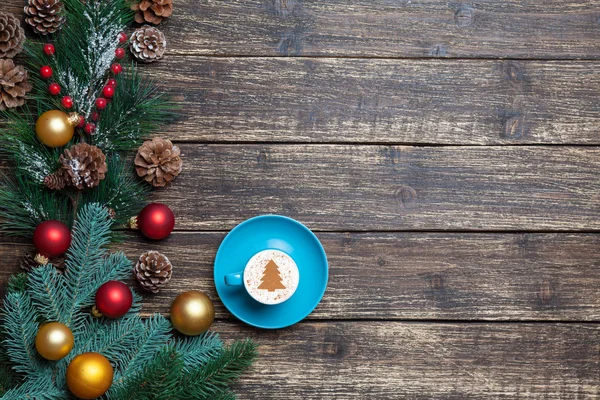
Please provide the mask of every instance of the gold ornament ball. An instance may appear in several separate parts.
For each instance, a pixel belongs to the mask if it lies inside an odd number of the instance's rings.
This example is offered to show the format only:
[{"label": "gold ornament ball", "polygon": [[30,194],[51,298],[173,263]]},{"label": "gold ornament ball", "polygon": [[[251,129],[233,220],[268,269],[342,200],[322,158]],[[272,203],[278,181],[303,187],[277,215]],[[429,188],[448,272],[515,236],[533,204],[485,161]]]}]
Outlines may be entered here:
[{"label": "gold ornament ball", "polygon": [[107,358],[101,354],[94,352],[87,353],[83,353],[75,357],[70,363],[66,372],[66,376],[67,386],[74,395],[82,399],[94,399],[104,394],[112,385],[114,370]]},{"label": "gold ornament ball", "polygon": [[207,295],[198,291],[189,291],[181,294],[174,300],[171,306],[170,313],[171,321],[176,330],[186,335],[195,336],[207,331],[213,322],[215,313],[213,304]]},{"label": "gold ornament ball", "polygon": [[35,345],[38,352],[44,359],[55,361],[64,358],[72,349],[74,345],[74,337],[71,330],[62,323],[52,322],[41,326],[36,336]]},{"label": "gold ornament ball", "polygon": [[36,123],[36,134],[40,141],[47,146],[52,147],[58,147],[63,146],[69,142],[73,136],[75,127],[79,122],[79,117],[76,113],[67,114],[59,110],[51,110],[42,114],[38,119]]}]

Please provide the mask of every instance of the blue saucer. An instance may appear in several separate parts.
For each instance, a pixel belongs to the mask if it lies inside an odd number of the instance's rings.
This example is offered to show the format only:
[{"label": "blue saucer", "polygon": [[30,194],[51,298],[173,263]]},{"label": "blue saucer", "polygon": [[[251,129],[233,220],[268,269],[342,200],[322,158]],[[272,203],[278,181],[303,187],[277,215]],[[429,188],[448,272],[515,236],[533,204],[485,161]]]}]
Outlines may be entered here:
[{"label": "blue saucer", "polygon": [[[279,329],[295,324],[309,315],[318,305],[324,294],[328,279],[328,265],[325,252],[317,237],[305,226],[291,218],[275,215],[266,215],[252,218],[236,226],[225,238],[221,244],[216,256],[214,268],[214,279],[217,292],[226,308],[236,317],[249,325],[266,329]],[[248,294],[243,286],[226,286],[224,282],[225,275],[243,270],[246,264],[255,253],[268,249],[275,249],[285,252],[293,258],[299,269],[300,278],[298,288],[289,300],[277,305],[264,305],[256,301]]]}]

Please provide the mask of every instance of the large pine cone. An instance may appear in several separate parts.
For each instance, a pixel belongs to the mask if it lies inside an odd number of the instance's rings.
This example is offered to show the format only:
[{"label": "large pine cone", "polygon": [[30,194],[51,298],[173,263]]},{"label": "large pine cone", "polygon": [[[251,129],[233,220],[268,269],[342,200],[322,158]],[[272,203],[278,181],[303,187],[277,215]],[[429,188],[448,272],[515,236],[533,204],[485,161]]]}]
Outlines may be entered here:
[{"label": "large pine cone", "polygon": [[0,110],[22,106],[25,102],[25,96],[32,88],[32,84],[28,82],[28,74],[24,67],[20,65],[15,65],[12,59],[0,59]]},{"label": "large pine cone", "polygon": [[138,60],[150,63],[162,59],[166,49],[166,40],[164,34],[156,28],[149,25],[144,25],[133,33],[131,38],[130,47],[132,53]]},{"label": "large pine cone", "polygon": [[92,188],[99,185],[100,181],[105,178],[107,170],[106,158],[100,148],[86,143],[79,143],[64,151],[60,158],[61,168],[56,172],[48,176],[44,179],[45,186],[51,189],[61,189],[67,186],[73,186],[80,190],[86,188]]},{"label": "large pine cone", "polygon": [[158,187],[163,187],[177,176],[182,170],[182,161],[180,155],[180,149],[173,145],[171,141],[159,138],[144,142],[139,149],[134,161],[137,174],[153,186]]},{"label": "large pine cone", "polygon": [[20,25],[19,21],[13,14],[0,12],[0,58],[12,58],[17,54],[22,51],[25,37],[24,29]]},{"label": "large pine cone", "polygon": [[65,17],[62,15],[63,5],[62,0],[27,0],[27,4],[24,8],[25,18],[26,23],[33,27],[35,32],[44,35],[55,32],[60,29],[65,21]]},{"label": "large pine cone", "polygon": [[138,23],[150,23],[156,25],[160,23],[163,19],[172,16],[173,0],[142,0],[138,3],[131,5],[131,9],[136,12],[135,17],[135,21]]},{"label": "large pine cone", "polygon": [[156,251],[149,251],[142,254],[134,268],[134,273],[138,281],[142,288],[151,292],[156,293],[169,282],[172,276],[172,265],[166,256]]}]

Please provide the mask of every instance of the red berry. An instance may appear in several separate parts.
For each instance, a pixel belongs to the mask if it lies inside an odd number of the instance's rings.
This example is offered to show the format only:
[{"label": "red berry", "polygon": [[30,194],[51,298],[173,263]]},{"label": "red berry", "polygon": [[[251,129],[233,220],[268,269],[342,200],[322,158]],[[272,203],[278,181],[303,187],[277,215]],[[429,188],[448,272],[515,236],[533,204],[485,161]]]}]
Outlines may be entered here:
[{"label": "red berry", "polygon": [[124,58],[125,54],[125,50],[122,48],[117,48],[115,51],[115,56],[117,59],[121,59]]},{"label": "red berry", "polygon": [[79,116],[79,122],[77,126],[79,128],[84,128],[85,124],[85,118],[83,116]]},{"label": "red berry", "polygon": [[116,80],[111,78],[107,82],[107,86],[117,87],[115,86],[117,86],[117,82]]},{"label": "red berry", "polygon": [[87,123],[84,128],[85,133],[89,135],[93,134],[95,130],[95,124],[91,123]]},{"label": "red berry", "polygon": [[43,79],[48,79],[51,77],[52,77],[53,72],[51,67],[49,66],[42,66],[40,69],[40,74]]},{"label": "red berry", "polygon": [[105,109],[107,104],[107,100],[106,99],[101,97],[97,99],[95,104],[97,109],[101,110]]},{"label": "red berry", "polygon": [[127,42],[127,36],[124,32],[120,32],[118,36],[119,43],[123,44]]},{"label": "red berry", "polygon": [[54,45],[50,44],[46,44],[43,46],[43,50],[46,55],[51,56],[55,54],[55,49]]},{"label": "red berry", "polygon": [[92,111],[91,117],[90,117],[92,121],[98,121],[99,117],[99,116],[98,112],[94,111],[93,113]]},{"label": "red berry", "polygon": [[64,108],[71,109],[73,106],[73,99],[69,96],[64,96],[61,100],[61,102]]},{"label": "red berry", "polygon": [[49,85],[49,90],[50,94],[55,96],[60,94],[61,90],[61,88],[57,83],[53,83]]},{"label": "red berry", "polygon": [[103,96],[108,99],[112,98],[114,96],[115,90],[113,86],[105,86],[103,89]]},{"label": "red berry", "polygon": [[122,66],[118,63],[113,63],[111,67],[111,71],[116,75],[117,75],[122,72]]}]

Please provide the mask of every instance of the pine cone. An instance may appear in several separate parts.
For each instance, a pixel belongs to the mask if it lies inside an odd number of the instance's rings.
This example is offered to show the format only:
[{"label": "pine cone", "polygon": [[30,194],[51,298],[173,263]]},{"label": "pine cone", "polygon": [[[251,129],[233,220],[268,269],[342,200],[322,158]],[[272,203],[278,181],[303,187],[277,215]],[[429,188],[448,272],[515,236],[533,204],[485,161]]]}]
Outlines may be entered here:
[{"label": "pine cone", "polygon": [[30,272],[31,270],[39,265],[32,254],[30,253],[25,253],[21,259],[20,264],[20,269],[25,272]]},{"label": "pine cone", "polygon": [[[60,156],[61,168],[57,173],[65,181],[66,185],[76,187],[77,189],[92,188],[98,185],[101,180],[105,178],[107,170],[106,158],[100,148],[86,143],[79,143],[64,151],[63,155]],[[51,180],[50,175],[45,179]]]},{"label": "pine cone", "polygon": [[22,51],[25,37],[24,29],[20,26],[20,22],[13,14],[0,12],[0,58],[12,58],[17,54]]},{"label": "pine cone", "polygon": [[162,59],[166,49],[166,40],[164,34],[156,28],[149,25],[144,25],[133,33],[131,38],[130,47],[132,53],[138,60],[149,63]]},{"label": "pine cone", "polygon": [[5,110],[8,108],[12,108],[23,105],[25,101],[25,95],[32,89],[32,85],[28,81],[28,76],[27,72],[23,66],[14,64],[13,60],[9,59],[0,59],[0,110]]},{"label": "pine cone", "polygon": [[173,0],[142,0],[138,3],[131,5],[131,9],[136,12],[135,17],[134,16],[136,23],[150,23],[156,25],[160,23],[163,19],[172,15],[173,3],[172,5]]},{"label": "pine cone", "polygon": [[172,265],[166,256],[156,251],[149,251],[142,254],[134,268],[134,273],[138,281],[142,288],[151,292],[156,293],[169,282],[172,276]]},{"label": "pine cone", "polygon": [[44,185],[48,188],[52,190],[58,190],[62,189],[67,185],[67,181],[65,180],[66,176],[61,169],[59,171],[49,175],[44,178]]},{"label": "pine cone", "polygon": [[173,145],[171,141],[159,138],[152,139],[154,140],[144,142],[140,147],[134,161],[137,174],[153,186],[158,187],[163,187],[177,176],[182,170],[182,161],[180,157],[180,149]]},{"label": "pine cone", "polygon": [[25,18],[26,23],[33,27],[35,32],[44,35],[55,32],[60,29],[65,21],[63,14],[62,16],[63,4],[61,0],[27,0],[27,4],[24,8]]},{"label": "pine cone", "polygon": [[31,253],[25,253],[22,258],[20,262],[20,269],[25,272],[30,272],[33,268],[50,263],[60,272],[64,271],[65,265],[65,257],[63,256],[49,259],[39,254],[32,255]]}]

